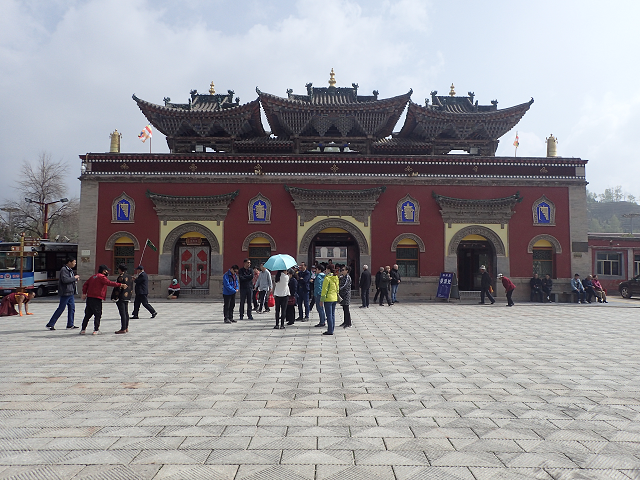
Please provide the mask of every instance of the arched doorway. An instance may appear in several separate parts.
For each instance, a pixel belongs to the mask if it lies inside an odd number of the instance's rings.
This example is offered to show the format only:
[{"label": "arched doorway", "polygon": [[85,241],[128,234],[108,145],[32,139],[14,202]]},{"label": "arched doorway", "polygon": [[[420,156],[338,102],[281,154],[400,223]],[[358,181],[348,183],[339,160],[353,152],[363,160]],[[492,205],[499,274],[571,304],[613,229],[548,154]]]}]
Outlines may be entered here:
[{"label": "arched doorway", "polygon": [[312,265],[315,263],[327,263],[330,258],[334,264],[342,264],[351,266],[352,289],[358,289],[360,265],[360,250],[357,242],[351,234],[342,228],[337,228],[333,227],[324,229],[315,235],[309,247],[307,264]]},{"label": "arched doorway", "polygon": [[[361,266],[365,264],[370,265],[371,260],[368,242],[362,231],[355,225],[348,221],[338,218],[331,218],[321,221],[312,226],[303,236],[300,242],[298,253],[298,262],[306,261],[308,265],[331,258],[334,263],[343,263],[349,265],[352,270],[352,288],[357,290]],[[329,256],[329,251],[324,249],[332,248],[333,256]],[[316,257],[317,253],[321,256]]]},{"label": "arched doorway", "polygon": [[496,278],[495,272],[495,251],[492,244],[485,237],[478,235],[468,235],[461,240],[458,246],[457,252],[458,264],[458,282],[459,290],[464,291],[479,291],[481,281],[480,266],[484,265],[492,278]]},{"label": "arched doorway", "polygon": [[480,278],[479,267],[484,264],[494,283],[499,269],[504,275],[509,275],[509,267],[504,244],[499,235],[490,228],[478,224],[460,229],[451,239],[448,249],[448,256],[455,262],[451,267],[457,270],[459,290],[464,291],[480,290]]},{"label": "arched doorway", "polygon": [[176,243],[174,254],[176,259],[174,273],[174,278],[178,278],[182,289],[186,292],[198,294],[208,294],[209,288],[209,273],[210,267],[211,247],[207,238],[199,232],[188,232],[181,236]]},{"label": "arched doorway", "polygon": [[187,293],[201,294],[205,295],[209,293],[210,275],[222,274],[222,257],[220,253],[220,246],[215,234],[205,226],[194,222],[188,222],[173,229],[164,240],[159,265],[159,273],[172,276],[180,281],[182,292]]}]

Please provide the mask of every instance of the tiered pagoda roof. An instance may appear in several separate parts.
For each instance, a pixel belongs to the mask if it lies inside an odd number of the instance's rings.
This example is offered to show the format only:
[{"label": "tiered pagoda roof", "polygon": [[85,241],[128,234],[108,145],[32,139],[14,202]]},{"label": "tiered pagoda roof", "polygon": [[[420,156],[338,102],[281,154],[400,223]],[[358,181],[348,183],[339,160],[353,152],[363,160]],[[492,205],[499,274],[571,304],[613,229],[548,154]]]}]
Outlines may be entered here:
[{"label": "tiered pagoda roof", "polygon": [[332,69],[329,87],[313,87],[311,83],[306,85],[307,95],[294,94],[290,88],[285,98],[262,92],[256,89],[273,134],[283,140],[294,140],[298,152],[317,150],[321,151],[332,143],[342,151],[345,146],[362,153],[371,149],[371,142],[390,136],[410,97],[412,91],[396,97],[380,100],[376,90],[369,96],[358,95],[358,85],[353,83],[351,87],[336,87]]},{"label": "tiered pagoda roof", "polygon": [[192,152],[198,144],[205,151],[207,147],[217,151],[231,151],[233,140],[247,138],[266,137],[260,117],[260,105],[258,99],[240,106],[239,98],[233,99],[234,92],[230,89],[227,94],[215,94],[212,83],[209,94],[200,94],[195,90],[191,90],[191,97],[186,104],[171,103],[170,98],[164,98],[165,106],[146,102],[133,95],[133,99],[151,124],[167,137],[168,146],[172,152]]},{"label": "tiered pagoda roof", "polygon": [[496,99],[489,105],[479,105],[474,99],[474,93],[469,91],[468,96],[455,96],[453,84],[449,96],[438,96],[436,91],[431,92],[432,101],[426,100],[424,107],[410,102],[404,126],[398,134],[397,138],[419,141],[431,144],[431,154],[445,154],[453,150],[463,150],[473,154],[488,155],[495,155],[500,138],[517,124],[533,103],[533,98],[528,102],[512,107],[498,110]]},{"label": "tiered pagoda roof", "polygon": [[[431,101],[427,100],[424,107],[410,101],[412,90],[402,95],[385,99],[378,99],[378,91],[373,91],[372,95],[359,95],[357,83],[349,87],[337,87],[332,69],[328,87],[315,87],[310,83],[306,85],[306,94],[294,94],[292,89],[287,90],[287,98],[261,92],[257,87],[258,99],[242,105],[230,89],[227,94],[215,94],[212,82],[209,94],[200,94],[194,89],[187,104],[172,103],[167,97],[164,105],[152,104],[132,95],[139,107],[152,125],[166,136],[171,153],[192,153],[301,154],[349,153],[356,155],[441,155],[456,150],[462,150],[474,155],[494,156],[501,136],[514,127],[530,107],[534,100],[512,107],[498,110],[495,99],[490,105],[479,105],[471,92],[466,96],[456,96],[453,85],[448,96],[438,96],[436,91],[431,92]],[[405,122],[400,132],[392,133],[407,104],[409,105]],[[271,129],[271,135],[264,130],[260,114],[261,104]]]}]

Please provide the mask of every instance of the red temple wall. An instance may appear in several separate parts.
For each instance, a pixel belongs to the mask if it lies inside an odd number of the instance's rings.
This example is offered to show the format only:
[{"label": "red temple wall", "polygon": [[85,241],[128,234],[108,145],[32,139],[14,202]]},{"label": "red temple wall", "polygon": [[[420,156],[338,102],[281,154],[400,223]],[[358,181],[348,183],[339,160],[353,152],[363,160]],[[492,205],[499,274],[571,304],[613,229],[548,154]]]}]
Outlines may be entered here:
[{"label": "red temple wall", "polygon": [[[570,276],[571,251],[568,191],[566,187],[405,186],[391,185],[379,198],[371,218],[371,268],[375,273],[380,265],[394,265],[396,258],[390,247],[393,241],[400,233],[415,233],[425,242],[426,252],[420,254],[420,276],[438,276],[444,268],[444,227],[438,206],[432,196],[432,192],[449,197],[472,199],[503,198],[519,191],[524,201],[516,205],[509,226],[509,247],[511,276],[529,278],[532,270],[532,254],[527,253],[527,246],[534,236],[546,233],[554,236],[562,245],[563,253],[556,256],[556,276],[566,278]],[[291,197],[282,184],[184,183],[130,183],[100,182],[99,194],[96,263],[113,264],[112,252],[104,250],[107,240],[115,231],[129,231],[138,238],[142,248],[148,237],[160,250],[159,225],[153,202],[145,196],[146,190],[171,195],[220,195],[239,190],[239,195],[231,202],[224,229],[224,269],[235,263],[239,264],[248,254],[242,251],[242,244],[246,236],[256,231],[263,231],[275,238],[278,253],[289,253],[295,256],[297,252],[297,216]],[[556,227],[533,227],[532,203],[544,194],[556,205]],[[272,202],[271,224],[248,224],[247,206],[250,199],[260,192]],[[135,224],[111,223],[112,202],[124,191],[135,200]],[[397,224],[396,203],[408,193],[420,203],[420,225]],[[366,189],[376,185],[342,185],[296,184],[297,187],[313,189]],[[158,254],[149,250],[145,255],[144,264],[150,274],[158,272]],[[141,249],[136,255],[136,263],[140,259]]]}]

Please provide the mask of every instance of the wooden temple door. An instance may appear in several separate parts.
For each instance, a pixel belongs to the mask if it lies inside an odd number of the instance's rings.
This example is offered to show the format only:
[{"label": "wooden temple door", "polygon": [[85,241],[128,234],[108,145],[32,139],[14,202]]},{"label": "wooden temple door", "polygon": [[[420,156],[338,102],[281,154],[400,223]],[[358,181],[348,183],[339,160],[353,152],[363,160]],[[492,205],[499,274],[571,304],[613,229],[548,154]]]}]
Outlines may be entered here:
[{"label": "wooden temple door", "polygon": [[183,290],[208,290],[209,286],[209,272],[210,254],[208,246],[183,246],[179,248],[180,268],[180,284]]}]

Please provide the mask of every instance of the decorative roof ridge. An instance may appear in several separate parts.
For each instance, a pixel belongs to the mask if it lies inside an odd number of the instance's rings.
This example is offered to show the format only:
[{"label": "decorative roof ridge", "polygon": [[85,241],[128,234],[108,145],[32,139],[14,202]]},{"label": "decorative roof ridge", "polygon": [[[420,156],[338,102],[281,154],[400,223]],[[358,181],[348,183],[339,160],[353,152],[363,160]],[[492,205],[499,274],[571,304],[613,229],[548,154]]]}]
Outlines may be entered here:
[{"label": "decorative roof ridge", "polygon": [[426,114],[427,111],[429,114],[434,113],[446,115],[453,115],[457,116],[464,115],[476,116],[481,115],[492,115],[496,114],[516,112],[524,108],[529,108],[534,103],[534,99],[532,96],[530,101],[508,107],[501,109],[496,108],[496,109],[480,111],[458,112],[454,112],[446,110],[441,110],[439,107],[431,105],[421,105],[410,99],[409,102],[409,108],[416,108],[422,113]]},{"label": "decorative roof ridge", "polygon": [[253,108],[259,99],[252,100],[246,103],[242,104],[238,102],[234,103],[226,103],[218,109],[214,110],[194,109],[192,107],[193,103],[183,104],[179,104],[169,103],[170,99],[166,96],[165,101],[165,105],[158,104],[141,99],[134,94],[133,93],[132,97],[142,111],[142,105],[161,111],[169,113],[170,111],[172,113],[177,111],[192,112],[200,114],[205,113],[220,113],[228,111],[236,111],[239,109]]},{"label": "decorative roof ridge", "polygon": [[[265,98],[271,98],[275,100],[283,101],[295,105],[307,105],[315,107],[322,107],[329,106],[333,107],[337,106],[344,107],[367,104],[379,105],[383,102],[393,102],[403,98],[410,99],[413,92],[412,88],[406,93],[381,99],[377,98],[377,91],[374,100],[358,101],[350,103],[338,104],[319,104],[305,101],[299,98],[282,97],[271,93],[263,92],[256,86],[256,91],[260,99]],[[338,88],[347,88],[345,87],[320,87],[327,90],[333,89],[338,90]],[[311,96],[299,95],[295,95],[295,97],[309,97]],[[360,98],[374,98],[369,96],[367,97],[357,96]],[[292,90],[286,92],[292,94]]]},{"label": "decorative roof ridge", "polygon": [[239,195],[239,190],[225,194],[206,196],[179,196],[157,193],[146,190],[145,196],[153,201],[154,199],[163,201],[201,202],[224,202],[228,203],[229,202]]},{"label": "decorative roof ridge", "polygon": [[316,189],[308,189],[297,187],[289,186],[285,184],[284,187],[287,192],[291,194],[296,194],[308,197],[310,196],[315,197],[319,195],[330,194],[336,197],[352,197],[355,195],[362,197],[371,197],[376,196],[376,198],[386,190],[386,186],[375,187],[369,189],[347,190]]},{"label": "decorative roof ridge", "polygon": [[480,205],[491,205],[510,204],[514,205],[523,201],[523,198],[518,191],[512,196],[494,199],[463,199],[445,196],[437,194],[435,191],[432,191],[432,196],[440,206],[442,204],[452,204],[457,203],[457,204]]}]

